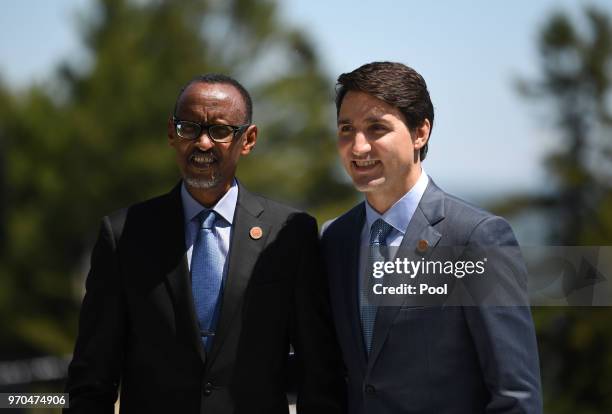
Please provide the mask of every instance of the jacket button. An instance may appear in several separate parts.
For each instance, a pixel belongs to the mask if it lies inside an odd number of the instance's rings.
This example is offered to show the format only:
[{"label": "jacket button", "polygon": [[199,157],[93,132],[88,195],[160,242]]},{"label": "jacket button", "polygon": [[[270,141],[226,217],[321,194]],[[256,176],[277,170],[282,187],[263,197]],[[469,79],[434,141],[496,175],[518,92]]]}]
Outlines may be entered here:
[{"label": "jacket button", "polygon": [[376,390],[374,386],[370,384],[367,384],[365,387],[365,393],[369,395],[372,395],[376,394]]},{"label": "jacket button", "polygon": [[212,394],[213,386],[211,383],[206,383],[204,387],[203,393],[205,396],[209,396]]}]

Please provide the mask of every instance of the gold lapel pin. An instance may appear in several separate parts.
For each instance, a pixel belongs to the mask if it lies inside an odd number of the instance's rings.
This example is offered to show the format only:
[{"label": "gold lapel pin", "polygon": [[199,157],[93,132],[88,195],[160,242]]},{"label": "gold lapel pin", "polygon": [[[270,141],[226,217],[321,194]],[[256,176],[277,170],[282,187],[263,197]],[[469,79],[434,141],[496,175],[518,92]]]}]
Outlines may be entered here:
[{"label": "gold lapel pin", "polygon": [[428,249],[429,245],[428,241],[424,239],[422,239],[418,241],[417,246],[417,250],[422,253],[423,253]]},{"label": "gold lapel pin", "polygon": [[257,226],[255,226],[250,229],[249,234],[252,239],[257,240],[261,238],[263,234],[261,227]]}]

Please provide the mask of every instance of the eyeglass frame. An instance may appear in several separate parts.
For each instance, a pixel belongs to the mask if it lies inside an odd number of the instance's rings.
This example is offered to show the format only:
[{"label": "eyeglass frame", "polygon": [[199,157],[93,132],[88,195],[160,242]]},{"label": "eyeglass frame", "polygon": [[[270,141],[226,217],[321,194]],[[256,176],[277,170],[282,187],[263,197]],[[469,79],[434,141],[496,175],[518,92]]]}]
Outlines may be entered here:
[{"label": "eyeglass frame", "polygon": [[[222,143],[227,143],[231,142],[235,139],[237,135],[241,135],[251,124],[238,125],[238,126],[226,124],[205,124],[197,122],[177,119],[176,116],[173,116],[173,121],[175,133],[181,138],[190,141],[197,141],[205,130],[207,135],[212,141]],[[181,136],[177,128],[177,127],[180,122],[185,122],[190,124],[197,125],[200,129],[198,135],[194,138],[188,138]],[[213,138],[210,134],[210,128],[217,126],[230,127],[232,130],[232,138],[229,140],[220,140]]]}]

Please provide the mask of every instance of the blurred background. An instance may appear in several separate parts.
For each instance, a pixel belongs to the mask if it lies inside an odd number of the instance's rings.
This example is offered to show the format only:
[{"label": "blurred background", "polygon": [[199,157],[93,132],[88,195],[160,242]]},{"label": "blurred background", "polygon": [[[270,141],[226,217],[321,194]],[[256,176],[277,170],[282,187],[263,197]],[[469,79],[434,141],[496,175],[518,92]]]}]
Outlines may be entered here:
[{"label": "blurred background", "polygon": [[[609,245],[612,237],[612,5],[604,1],[578,1],[450,2],[378,1],[162,0],[25,0],[3,4],[0,20],[0,392],[60,392],[75,338],[78,314],[90,253],[101,216],[134,202],[169,191],[179,178],[172,151],[166,143],[166,123],[180,87],[196,74],[212,71],[228,73],[241,81],[254,96],[254,117],[261,133],[255,152],[241,161],[238,177],[251,189],[312,212],[321,222],[341,213],[360,200],[341,169],[335,151],[334,87],[337,76],[372,60],[397,60],[415,68],[426,78],[437,115],[424,168],[444,190],[508,217],[522,245]],[[612,413],[612,310],[608,308],[547,307],[533,309],[538,334],[546,413]]]}]

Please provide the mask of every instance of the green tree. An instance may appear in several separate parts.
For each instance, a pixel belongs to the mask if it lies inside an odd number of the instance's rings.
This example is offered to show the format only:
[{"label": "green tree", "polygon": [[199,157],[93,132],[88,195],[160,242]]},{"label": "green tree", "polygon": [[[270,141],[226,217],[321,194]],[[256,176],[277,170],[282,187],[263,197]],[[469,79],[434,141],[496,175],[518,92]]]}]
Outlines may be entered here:
[{"label": "green tree", "polygon": [[[541,30],[538,43],[541,73],[539,79],[520,82],[520,90],[526,97],[549,103],[555,125],[559,133],[559,146],[545,161],[549,174],[549,191],[540,195],[517,195],[495,209],[505,215],[535,209],[548,221],[550,230],[546,240],[551,244],[568,245],[607,245],[612,239],[612,182],[610,174],[612,163],[610,128],[612,121],[610,98],[612,90],[612,26],[609,15],[599,9],[587,8],[585,12],[585,26],[580,25],[561,12],[552,15]],[[546,413],[595,413],[612,412],[612,396],[609,391],[612,383],[612,332],[609,327],[612,314],[609,308],[534,308],[540,353]]]},{"label": "green tree", "polygon": [[527,208],[545,207],[551,230],[549,239],[566,244],[596,244],[612,240],[609,211],[612,182],[610,173],[612,165],[612,141],[609,134],[612,123],[612,108],[610,108],[612,43],[612,28],[609,15],[599,10],[590,8],[586,10],[586,30],[582,31],[564,13],[558,12],[552,15],[541,31],[538,45],[541,64],[541,75],[539,79],[519,82],[519,90],[525,97],[551,103],[553,120],[560,134],[558,149],[551,153],[546,160],[546,166],[549,173],[549,193],[536,196],[530,194],[520,195],[498,207],[508,214]]},{"label": "green tree", "polygon": [[1,297],[3,338],[0,350],[6,358],[41,353],[70,353],[76,328],[75,290],[80,292],[96,224],[102,215],[129,203],[168,191],[179,180],[173,154],[166,144],[166,126],[179,88],[196,74],[217,70],[238,77],[254,95],[255,122],[261,127],[257,150],[240,164],[238,177],[251,188],[308,209],[328,218],[354,197],[348,186],[336,178],[331,83],[323,74],[314,48],[304,34],[281,23],[274,1],[259,0],[205,1],[197,0],[171,1],[98,0],[80,22],[87,54],[79,65],[65,63],[59,66],[54,83],[31,87],[14,97],[0,89],[0,99],[16,103],[0,111],[0,141],[5,147],[6,194],[4,230],[8,241],[0,253],[3,293]]}]

